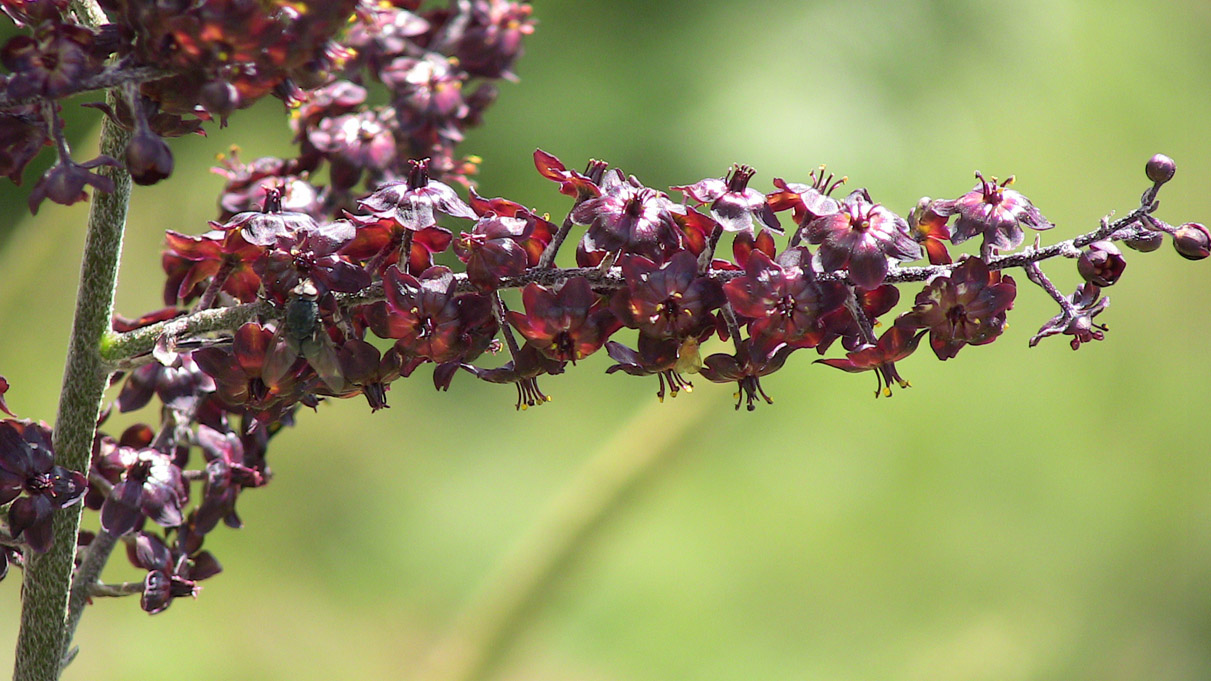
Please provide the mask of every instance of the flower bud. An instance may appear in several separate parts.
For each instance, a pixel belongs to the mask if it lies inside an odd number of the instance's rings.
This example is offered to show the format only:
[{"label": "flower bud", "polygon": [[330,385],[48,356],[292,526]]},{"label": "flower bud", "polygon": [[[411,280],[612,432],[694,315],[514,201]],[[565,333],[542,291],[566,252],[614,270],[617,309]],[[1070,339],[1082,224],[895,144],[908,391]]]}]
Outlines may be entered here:
[{"label": "flower bud", "polygon": [[1125,268],[1126,262],[1120,250],[1112,243],[1108,241],[1098,241],[1091,244],[1078,260],[1078,271],[1085,281],[1100,287],[1105,287],[1114,284],[1120,277]]},{"label": "flower bud", "polygon": [[1148,232],[1140,232],[1139,235],[1124,240],[1124,244],[1134,250],[1141,252],[1152,252],[1160,248],[1164,241],[1164,235],[1160,232],[1146,231]]},{"label": "flower bud", "polygon": [[1146,163],[1146,174],[1148,179],[1159,185],[1167,182],[1172,179],[1175,173],[1175,162],[1168,156],[1161,154],[1156,154]]},{"label": "flower bud", "polygon": [[241,98],[236,86],[224,80],[215,80],[208,83],[201,88],[199,95],[200,102],[207,111],[220,118],[224,126],[228,116],[241,105]]},{"label": "flower bud", "polygon": [[1173,243],[1175,248],[1180,255],[1191,260],[1197,260],[1205,258],[1211,255],[1211,233],[1205,225],[1198,223],[1185,223],[1177,228],[1173,235]]},{"label": "flower bud", "polygon": [[137,128],[126,148],[125,159],[127,169],[135,183],[141,185],[152,185],[169,176],[173,169],[173,157],[168,145],[158,136],[147,127]]}]

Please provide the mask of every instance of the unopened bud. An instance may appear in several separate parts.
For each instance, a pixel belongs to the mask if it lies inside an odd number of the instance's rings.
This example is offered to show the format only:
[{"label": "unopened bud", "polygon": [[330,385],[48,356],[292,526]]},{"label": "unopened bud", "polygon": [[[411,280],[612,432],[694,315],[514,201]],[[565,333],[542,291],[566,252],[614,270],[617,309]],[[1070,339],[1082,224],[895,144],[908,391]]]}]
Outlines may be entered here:
[{"label": "unopened bud", "polygon": [[225,124],[227,117],[241,105],[241,98],[236,86],[224,80],[213,80],[202,87],[199,94],[200,102],[207,111],[216,116]]},{"label": "unopened bud", "polygon": [[1163,245],[1164,239],[1164,234],[1160,232],[1144,231],[1138,235],[1124,240],[1123,243],[1131,249],[1141,252],[1152,252],[1158,249]]},{"label": "unopened bud", "polygon": [[169,176],[173,169],[173,157],[167,143],[148,128],[137,129],[126,148],[125,159],[127,169],[135,183],[141,185],[152,185]]},{"label": "unopened bud", "polygon": [[1114,244],[1108,241],[1098,241],[1091,244],[1078,260],[1078,271],[1084,280],[1100,287],[1112,286],[1121,276],[1126,264],[1121,252]]},{"label": "unopened bud", "polygon": [[1191,260],[1197,260],[1205,258],[1211,255],[1211,231],[1201,223],[1187,223],[1178,227],[1173,234],[1173,243],[1175,248],[1180,255]]},{"label": "unopened bud", "polygon": [[1168,156],[1161,154],[1156,154],[1146,163],[1146,174],[1149,179],[1157,184],[1163,184],[1172,179],[1175,173],[1175,162]]}]

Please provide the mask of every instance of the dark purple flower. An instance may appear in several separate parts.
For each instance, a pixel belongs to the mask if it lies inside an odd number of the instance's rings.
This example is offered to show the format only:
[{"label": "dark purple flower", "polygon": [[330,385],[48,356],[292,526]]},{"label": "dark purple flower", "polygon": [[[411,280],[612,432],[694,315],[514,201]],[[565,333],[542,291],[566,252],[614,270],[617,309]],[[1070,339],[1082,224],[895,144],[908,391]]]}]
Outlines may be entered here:
[{"label": "dark purple flower", "polygon": [[399,119],[399,129],[413,139],[436,142],[455,143],[461,141],[463,136],[458,123],[472,113],[463,95],[463,85],[467,78],[467,73],[442,55],[429,53],[419,57],[403,56],[393,59],[378,70],[379,78],[393,93],[393,107]]},{"label": "dark purple flower", "polygon": [[925,331],[916,332],[912,326],[907,324],[895,324],[882,335],[874,345],[867,345],[847,354],[846,358],[816,360],[815,363],[820,363],[852,373],[873,371],[877,379],[876,397],[893,395],[891,385],[894,380],[901,388],[910,387],[910,383],[901,377],[895,365],[896,362],[905,358],[915,351]]},{"label": "dark purple flower", "polygon": [[802,226],[819,217],[836,213],[840,208],[840,204],[829,195],[848,179],[843,177],[834,181],[834,175],[830,173],[826,178],[824,174],[824,166],[820,166],[819,174],[814,170],[810,173],[811,183],[807,184],[791,182],[787,182],[781,178],[774,178],[773,183],[778,190],[767,195],[766,200],[771,209],[777,213],[790,208],[796,225]]},{"label": "dark purple flower", "polygon": [[1070,342],[1072,349],[1077,350],[1084,343],[1103,340],[1108,327],[1092,320],[1109,306],[1110,298],[1101,297],[1100,287],[1088,282],[1078,287],[1072,295],[1067,297],[1063,303],[1061,312],[1046,323],[1040,329],[1029,341],[1029,346],[1034,347],[1042,338],[1062,333],[1073,336]]},{"label": "dark purple flower", "polygon": [[352,112],[365,102],[367,93],[364,87],[346,80],[337,80],[326,85],[306,91],[305,98],[294,111],[289,124],[296,134],[296,141],[306,136],[311,128],[315,126],[323,119],[336,117]]},{"label": "dark purple flower", "polygon": [[339,251],[354,239],[357,230],[352,223],[342,220],[320,226],[302,227],[290,235],[279,237],[273,247],[254,263],[254,269],[262,280],[267,297],[280,304],[288,299],[291,291],[303,281],[309,280],[313,283],[318,295],[322,296],[331,291],[351,293],[359,291],[371,284],[370,272],[339,255]]},{"label": "dark purple flower", "polygon": [[226,182],[219,199],[222,220],[228,219],[236,214],[259,209],[267,192],[276,188],[280,193],[281,206],[283,211],[307,214],[318,220],[325,213],[324,202],[326,191],[309,183],[300,175],[303,171],[296,162],[272,157],[263,157],[244,164],[239,158],[238,151],[233,149],[229,154],[221,155],[219,165],[211,168],[211,172],[224,178]]},{"label": "dark purple flower", "polygon": [[[470,6],[469,14],[449,15],[447,21],[466,21],[466,25],[456,39],[452,51],[460,66],[472,75],[487,78],[516,79],[511,71],[513,64],[522,52],[522,39],[534,31],[534,22],[531,18],[532,9],[529,4],[502,0],[475,0]],[[440,32],[441,25],[434,28]]]},{"label": "dark purple flower", "polygon": [[682,192],[699,206],[709,203],[711,216],[728,232],[743,232],[754,234],[756,230],[754,221],[778,233],[782,233],[782,228],[773,210],[768,203],[764,194],[747,186],[755,171],[751,167],[744,165],[734,165],[725,179],[709,178],[692,185],[671,187]]},{"label": "dark purple flower", "polygon": [[274,332],[255,322],[250,322],[237,329],[231,347],[208,347],[193,351],[193,357],[200,369],[215,380],[217,396],[230,408],[246,408],[258,422],[268,423],[278,419],[305,395],[315,373],[301,357],[281,376],[270,376],[267,369],[275,366],[270,354],[280,351],[274,345]]},{"label": "dark purple flower", "polygon": [[54,464],[50,429],[43,424],[25,420],[5,419],[0,422],[0,506],[11,503],[8,512],[9,532],[14,539],[23,538],[33,551],[43,553],[50,548],[53,536],[51,523],[53,511],[67,507],[81,501],[87,488],[87,480],[82,474]]},{"label": "dark purple flower", "polygon": [[307,129],[307,142],[326,157],[331,165],[330,175],[334,188],[339,191],[349,190],[358,183],[366,171],[370,171],[372,177],[390,167],[397,157],[397,148],[393,131],[395,127],[390,110],[385,112],[365,111],[320,119],[317,126]]},{"label": "dark purple flower", "polygon": [[534,283],[526,286],[522,294],[525,313],[514,311],[508,312],[508,320],[526,339],[528,344],[532,345],[547,357],[554,360],[575,362],[596,352],[615,331],[621,327],[621,323],[593,292],[587,279],[583,277],[569,278],[557,292]]},{"label": "dark purple flower", "polygon": [[226,275],[220,289],[242,303],[256,300],[262,281],[252,265],[264,254],[265,247],[251,244],[244,239],[240,230],[225,232],[214,230],[198,236],[186,235],[170,229],[166,233],[162,265],[168,276],[163,294],[165,304],[173,305],[186,303],[202,293],[203,287],[214,277],[225,271]]},{"label": "dark purple flower", "polygon": [[861,288],[872,289],[882,284],[888,270],[888,258],[900,262],[918,259],[921,255],[921,248],[912,238],[906,221],[879,204],[872,203],[864,190],[856,190],[842,202],[839,212],[814,219],[802,229],[811,243],[821,245],[819,255],[822,268],[830,273],[847,267],[850,279]]},{"label": "dark purple flower", "polygon": [[1016,248],[1024,239],[1023,226],[1038,230],[1051,229],[1054,225],[1047,221],[1028,199],[1019,192],[1007,188],[1014,180],[1013,176],[998,184],[995,177],[988,181],[977,171],[976,176],[979,182],[974,189],[953,201],[936,201],[933,206],[934,211],[944,217],[958,214],[951,236],[952,243],[959,244],[977,235],[984,235],[984,247],[1005,250]]},{"label": "dark purple flower", "polygon": [[384,275],[384,285],[387,298],[386,308],[376,305],[371,307],[367,314],[373,314],[371,328],[380,336],[399,339],[399,346],[410,354],[421,356],[440,364],[455,361],[470,361],[486,350],[497,330],[489,299],[481,294],[456,295],[456,280],[448,268],[437,266],[429,268],[418,278],[402,272],[393,265]]},{"label": "dark purple flower", "polygon": [[755,411],[758,396],[768,404],[772,404],[773,400],[763,391],[759,379],[781,368],[794,348],[784,343],[777,343],[770,345],[757,342],[750,338],[745,340],[737,345],[735,354],[716,353],[706,358],[699,372],[707,380],[717,383],[737,382],[738,388],[735,394],[737,401],[735,407],[737,411],[744,401],[748,411]]},{"label": "dark purple flower", "polygon": [[10,416],[15,416],[6,403],[4,395],[10,387],[10,385],[6,379],[2,376],[0,376],[0,411],[2,411]]},{"label": "dark purple flower", "polygon": [[940,360],[952,359],[965,344],[980,345],[994,341],[1004,329],[1007,310],[1011,309],[1016,295],[1016,284],[1012,278],[990,270],[981,259],[968,257],[948,274],[933,278],[917,296],[913,309],[899,318],[896,324],[906,324],[919,328],[926,327],[930,329],[930,345]]},{"label": "dark purple flower", "polygon": [[141,608],[150,614],[156,614],[166,609],[174,598],[187,596],[195,598],[199,589],[196,583],[221,572],[222,568],[210,553],[205,551],[187,554],[176,548],[170,549],[159,536],[141,531],[133,540],[127,542],[127,554],[132,564],[149,572],[145,576],[141,601]]},{"label": "dark purple flower", "polygon": [[[778,342],[798,341],[809,335],[820,335],[823,330],[820,320],[828,313],[842,306],[847,294],[844,286],[838,282],[817,282],[810,266],[810,255],[804,247],[795,247],[783,253],[777,262],[773,262],[760,250],[753,251],[747,260],[745,276],[734,279],[723,286],[726,296],[736,314],[750,321],[751,336]],[[819,340],[801,346],[813,347]]]},{"label": "dark purple flower", "polygon": [[412,12],[419,3],[360,3],[357,9],[358,20],[350,26],[348,37],[342,42],[356,51],[356,58],[370,60],[369,67],[375,70],[383,55],[393,56],[401,54],[415,46],[415,39],[431,31],[430,23]]},{"label": "dark purple flower", "polygon": [[763,253],[771,260],[775,259],[776,251],[776,245],[773,239],[773,234],[768,230],[761,230],[755,237],[743,232],[736,235],[732,247],[733,256],[735,263],[741,269],[745,268],[753,253],[759,251]]},{"label": "dark purple flower", "polygon": [[31,36],[20,35],[12,37],[0,49],[0,62],[13,74],[6,85],[9,98],[18,99],[39,96],[53,99],[73,91],[79,87],[79,83],[100,71],[102,64],[101,56],[95,46],[96,35],[91,29],[78,25],[55,22],[41,24]]},{"label": "dark purple flower", "polygon": [[[712,244],[712,238],[716,246],[722,234],[722,228],[714,218],[700,212],[692,207],[681,204],[674,204],[669,211],[681,232],[683,248],[696,256],[701,256]],[[711,269],[725,267],[726,261],[715,259],[712,251]],[[737,232],[734,239],[753,238],[748,232]],[[762,230],[763,234],[769,230]]]},{"label": "dark purple flower", "polygon": [[101,525],[108,533],[122,535],[137,530],[146,518],[164,527],[177,527],[183,522],[182,508],[188,502],[188,494],[180,469],[170,457],[152,448],[138,449],[119,447],[117,454],[126,469],[122,480],[113,487],[101,508]]},{"label": "dark purple flower", "polygon": [[682,372],[695,372],[700,369],[702,362],[698,349],[698,339],[688,337],[684,342],[673,338],[655,338],[640,332],[638,342],[638,352],[614,341],[606,342],[607,354],[618,363],[606,369],[607,373],[622,371],[630,375],[639,376],[657,375],[659,380],[658,401],[663,402],[667,385],[670,396],[675,398],[681,390],[693,392],[693,384],[682,376]]},{"label": "dark purple flower", "polygon": [[666,264],[660,266],[641,256],[624,256],[620,263],[627,287],[617,291],[611,301],[611,308],[624,325],[656,338],[684,339],[697,336],[714,325],[714,311],[725,302],[718,281],[698,275],[696,257],[688,251],[682,251],[673,256]]},{"label": "dark purple flower", "polygon": [[37,104],[30,104],[15,107],[0,111],[0,176],[6,176],[15,184],[20,185],[25,167],[51,140],[46,124],[41,115]]},{"label": "dark purple flower", "polygon": [[514,358],[499,368],[487,369],[463,363],[462,368],[484,381],[500,384],[513,383],[516,387],[518,399],[514,408],[524,411],[530,407],[541,406],[552,399],[542,392],[537,383],[537,377],[547,373],[553,375],[563,373],[564,363],[547,357],[540,352],[533,345],[527,344],[521,347]]},{"label": "dark purple flower", "polygon": [[390,382],[401,375],[404,368],[404,358],[396,345],[382,353],[370,343],[356,339],[349,339],[336,350],[341,372],[348,384],[364,395],[373,412],[389,406],[386,401],[386,394]]},{"label": "dark purple flower", "polygon": [[1091,243],[1078,259],[1078,271],[1084,280],[1097,286],[1102,287],[1113,285],[1121,276],[1127,264],[1119,248],[1109,241],[1103,240]]},{"label": "dark purple flower", "polygon": [[600,249],[644,256],[656,262],[664,262],[675,252],[682,248],[682,234],[672,215],[673,204],[664,193],[642,186],[634,176],[624,179],[620,170],[614,169],[606,174],[601,186],[602,195],[582,201],[572,212],[572,218],[577,224],[588,225],[587,235]]},{"label": "dark purple flower", "polygon": [[914,240],[923,246],[928,256],[930,264],[935,265],[951,264],[952,260],[944,242],[950,239],[950,230],[948,226],[948,217],[939,214],[934,208],[934,201],[926,197],[921,199],[909,216],[907,221],[910,233]]},{"label": "dark purple flower", "polygon": [[239,528],[243,525],[235,511],[235,505],[238,495],[242,489],[261,486],[266,482],[261,472],[246,465],[243,444],[236,434],[229,432],[221,432],[204,425],[198,425],[197,441],[207,461],[202,500],[192,517],[191,530],[199,534],[205,534],[211,530],[221,521],[231,528]]},{"label": "dark purple flower", "polygon": [[[815,347],[820,356],[824,354],[835,340],[840,339],[845,350],[857,350],[863,343],[863,330],[848,308],[843,306],[825,315],[820,321],[824,332],[823,337]],[[874,289],[868,290],[856,289],[855,294],[856,301],[869,321],[876,322],[880,317],[889,312],[898,304],[900,297],[899,288],[890,284],[885,284]]]},{"label": "dark purple flower", "polygon": [[450,186],[428,178],[428,159],[418,161],[409,160],[410,169],[407,181],[390,182],[379,187],[373,194],[358,202],[361,208],[377,218],[392,218],[407,230],[420,231],[436,225],[435,210],[452,216],[474,220],[478,217],[470,207],[460,199]]},{"label": "dark purple flower", "polygon": [[[479,289],[489,291],[496,289],[503,278],[520,275],[530,266],[537,264],[538,258],[551,238],[550,223],[527,212],[525,216],[500,216],[490,212],[478,220],[471,233],[463,232],[454,245],[455,252],[466,265],[468,280]],[[536,229],[540,225],[542,230],[536,236]]]},{"label": "dark purple flower", "polygon": [[602,182],[608,165],[605,161],[589,160],[585,173],[567,169],[560,159],[540,149],[536,149],[533,155],[535,166],[543,177],[560,183],[560,193],[582,200],[600,196]]},{"label": "dark purple flower", "polygon": [[125,413],[139,409],[148,404],[152,396],[158,396],[165,407],[179,411],[188,410],[207,394],[215,391],[215,381],[202,371],[193,360],[191,352],[177,353],[171,364],[166,366],[157,361],[137,368],[130,373],[124,383],[116,401],[119,411]]},{"label": "dark purple flower", "polygon": [[296,233],[305,230],[314,230],[318,223],[308,214],[282,211],[282,195],[280,187],[273,187],[266,191],[263,205],[261,211],[248,211],[236,214],[224,223],[210,222],[212,228],[226,232],[238,232],[247,243],[266,248],[276,246],[280,238],[293,239]]},{"label": "dark purple flower", "polygon": [[[452,242],[453,236],[449,230],[436,226],[417,231],[411,231],[402,226],[393,218],[384,218],[349,216],[358,229],[354,239],[341,250],[341,254],[355,261],[365,261],[367,270],[380,274],[394,264],[411,273],[421,273],[434,265],[434,255],[445,252]],[[402,245],[408,233],[412,235],[406,262],[400,263]],[[377,263],[376,267],[370,266]]]},{"label": "dark purple flower", "polygon": [[101,192],[108,193],[113,191],[114,185],[110,178],[89,171],[100,166],[121,167],[117,161],[106,155],[101,155],[82,164],[78,164],[65,156],[60,158],[60,162],[48,169],[35,185],[28,199],[28,204],[32,213],[36,214],[42,201],[47,198],[62,205],[70,205],[89,198],[84,188],[88,185]]}]

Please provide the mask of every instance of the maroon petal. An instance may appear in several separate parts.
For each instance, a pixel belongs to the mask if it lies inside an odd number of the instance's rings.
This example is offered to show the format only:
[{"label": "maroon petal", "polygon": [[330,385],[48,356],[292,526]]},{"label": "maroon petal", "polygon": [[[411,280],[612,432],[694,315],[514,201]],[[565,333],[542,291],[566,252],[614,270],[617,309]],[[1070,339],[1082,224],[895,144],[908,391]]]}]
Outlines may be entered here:
[{"label": "maroon petal", "polygon": [[22,497],[16,500],[9,509],[9,520],[10,530],[14,538],[22,536],[34,552],[44,553],[50,548],[53,539],[52,522],[53,506],[48,498],[42,495]]},{"label": "maroon petal", "polygon": [[121,482],[114,486],[101,508],[100,520],[102,528],[107,532],[116,536],[120,536],[133,531],[140,525],[143,517],[140,509],[143,487],[141,482],[133,480]]},{"label": "maroon petal", "polygon": [[849,276],[859,287],[866,289],[873,289],[881,285],[887,274],[888,268],[887,258],[879,248],[873,247],[857,250],[852,254],[849,264]]}]

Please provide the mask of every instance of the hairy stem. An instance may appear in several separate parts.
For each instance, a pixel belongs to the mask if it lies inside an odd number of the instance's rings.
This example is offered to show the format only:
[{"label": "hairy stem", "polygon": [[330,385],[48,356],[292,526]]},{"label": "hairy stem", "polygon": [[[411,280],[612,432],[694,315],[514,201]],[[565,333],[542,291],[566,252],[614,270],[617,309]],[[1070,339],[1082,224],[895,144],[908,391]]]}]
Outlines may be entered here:
[{"label": "hairy stem", "polygon": [[[153,67],[145,66],[132,67],[115,64],[91,77],[78,81],[67,91],[56,95],[60,100],[72,95],[97,90],[119,87],[126,84],[136,84],[158,80],[171,76],[174,72]],[[43,95],[34,95],[18,98],[13,98],[0,94],[0,108],[8,108],[41,100]]]},{"label": "hairy stem", "polygon": [[[116,190],[110,194],[95,192],[91,204],[73,324],[53,438],[56,462],[64,467],[87,474],[95,430],[108,373],[99,349],[109,329],[130,189],[130,176],[121,169],[103,168],[99,171],[112,179]],[[81,510],[79,506],[56,512],[53,521],[54,541],[47,554],[27,553],[22,593],[23,604],[14,675],[14,681],[52,681],[58,678],[62,656],[69,643],[65,625]],[[130,135],[107,118],[102,122],[101,153],[120,158]],[[112,92],[108,97],[110,106],[118,105]]]},{"label": "hairy stem", "polygon": [[553,588],[574,566],[576,558],[596,532],[621,511],[636,489],[653,478],[661,465],[682,450],[674,445],[705,418],[706,401],[698,401],[670,414],[663,410],[639,409],[632,420],[606,441],[560,493],[511,553],[495,568],[481,590],[463,610],[416,681],[475,681],[482,680],[525,627],[529,618]]},{"label": "hairy stem", "polygon": [[102,571],[118,541],[118,537],[102,529],[88,546],[74,578],[69,599],[68,617],[65,627],[65,648],[70,647],[72,638],[95,587]]},{"label": "hairy stem", "polygon": [[91,597],[121,597],[143,593],[145,586],[144,582],[125,582],[116,584],[107,584],[97,583],[91,588]]},{"label": "hairy stem", "polygon": [[[53,437],[56,462],[64,467],[88,474],[95,430],[108,373],[100,353],[101,344],[109,329],[131,184],[129,175],[123,170],[105,167],[98,171],[113,180],[115,190],[109,194],[94,192],[90,209],[75,312]],[[54,681],[59,678],[63,656],[70,642],[66,624],[81,505],[55,512],[53,519],[53,544],[45,554],[26,552],[22,596],[22,613],[15,658],[14,681]],[[106,118],[101,127],[101,153],[121,158],[130,134]],[[77,3],[78,12],[86,23],[95,25],[105,17],[93,0]],[[117,96],[111,91],[107,97],[110,107],[117,107]]]},{"label": "hairy stem", "polygon": [[846,286],[847,293],[844,305],[858,325],[864,343],[871,345],[877,344],[877,338],[874,332],[873,326],[865,311],[857,299],[856,288],[853,286]]}]

